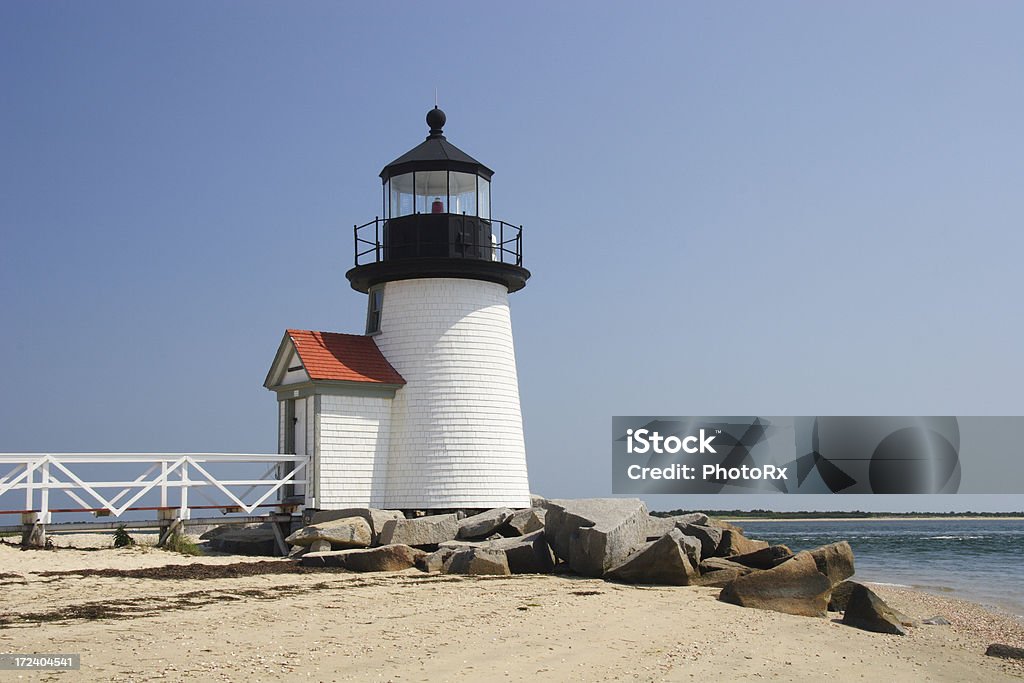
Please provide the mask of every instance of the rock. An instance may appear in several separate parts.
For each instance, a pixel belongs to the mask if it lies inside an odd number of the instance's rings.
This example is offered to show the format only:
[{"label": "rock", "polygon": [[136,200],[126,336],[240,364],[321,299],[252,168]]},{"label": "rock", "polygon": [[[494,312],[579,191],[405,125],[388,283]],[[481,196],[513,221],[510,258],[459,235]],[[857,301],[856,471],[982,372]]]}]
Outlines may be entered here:
[{"label": "rock", "polygon": [[292,545],[311,545],[316,542],[326,542],[336,549],[365,548],[371,544],[372,534],[370,525],[364,518],[356,516],[321,522],[303,527],[286,538],[286,542]]},{"label": "rock", "polygon": [[657,540],[649,543],[629,556],[619,565],[607,572],[607,578],[628,583],[675,585],[689,585],[698,574],[687,554],[684,544],[684,535],[677,529],[673,529]]},{"label": "rock", "polygon": [[698,566],[702,559],[702,544],[697,538],[687,535],[677,528],[674,531],[679,531],[682,539],[681,544],[691,563],[694,568]]},{"label": "rock", "polygon": [[826,545],[810,551],[820,572],[828,577],[834,586],[854,575],[854,560],[853,551],[846,540]]},{"label": "rock", "polygon": [[433,515],[411,519],[402,519],[390,520],[385,523],[380,535],[379,541],[382,545],[397,544],[403,544],[416,547],[421,546],[433,547],[443,542],[454,540],[458,532],[458,520],[455,514]]},{"label": "rock", "polygon": [[430,573],[443,571],[444,563],[458,549],[450,547],[441,547],[438,550],[424,556],[417,561],[416,566],[423,571]]},{"label": "rock", "polygon": [[698,539],[701,543],[701,558],[708,558],[715,555],[721,541],[722,535],[722,530],[718,528],[700,524],[688,524],[682,525],[676,524],[684,534]]},{"label": "rock", "polygon": [[371,531],[371,544],[377,544],[385,523],[393,519],[405,519],[404,515],[401,511],[370,508],[348,508],[339,510],[318,510],[312,512],[306,524],[318,525],[327,522],[350,517],[361,517],[369,524]]},{"label": "rock", "polygon": [[539,508],[546,509],[548,500],[542,496],[534,494],[530,494],[530,504],[531,508]]},{"label": "rock", "polygon": [[708,572],[719,571],[729,569],[741,570],[744,575],[755,572],[753,568],[733,562],[731,558],[710,557],[701,561],[698,568],[703,572]]},{"label": "rock", "polygon": [[675,522],[669,517],[662,517],[648,514],[644,523],[645,527],[644,537],[646,541],[655,541],[667,534],[676,527]]},{"label": "rock", "polygon": [[545,535],[556,556],[566,561],[574,572],[585,576],[601,577],[610,569],[619,565],[646,541],[647,509],[640,499],[615,499],[548,500],[545,522]]},{"label": "rock", "polygon": [[[332,545],[329,541],[323,540],[314,540],[309,546],[309,552],[324,552],[332,550]],[[302,547],[300,546],[294,546],[297,547]]]},{"label": "rock", "polygon": [[725,557],[748,554],[769,547],[768,543],[763,541],[748,539],[739,531],[732,529],[723,529],[721,540],[715,553],[716,556]]},{"label": "rock", "polygon": [[554,566],[554,558],[542,531],[538,531],[519,537],[501,539],[490,542],[488,546],[504,552],[509,570],[513,574],[541,574],[552,573]]},{"label": "rock", "polygon": [[663,536],[674,528],[681,528],[695,524],[699,525],[707,523],[708,518],[706,514],[697,512],[673,516],[661,516],[649,515],[647,522],[647,540],[656,540]]},{"label": "rock", "polygon": [[925,619],[920,622],[925,625],[952,625],[948,620],[941,616],[936,616]]},{"label": "rock", "polygon": [[493,575],[510,575],[510,571],[505,553],[499,549],[488,547],[469,546],[456,549],[450,557],[444,562],[443,568],[444,574]]},{"label": "rock", "polygon": [[755,572],[752,568],[732,562],[728,559],[711,557],[702,561],[699,566],[700,576],[692,584],[704,586],[721,588],[736,578]]},{"label": "rock", "polygon": [[540,530],[544,530],[544,523],[546,512],[543,508],[537,507],[516,511],[504,526],[499,531],[506,536],[522,536]]},{"label": "rock", "polygon": [[724,587],[718,597],[722,601],[743,606],[776,611],[796,615],[821,617],[825,616],[831,584],[827,577],[819,572],[812,556],[806,552],[801,552],[785,562],[771,569],[758,571],[735,579]]},{"label": "rock", "polygon": [[224,530],[206,542],[214,549],[222,552],[241,555],[258,556],[278,556],[278,548],[272,528],[250,527]]},{"label": "rock", "polygon": [[792,557],[793,553],[787,546],[781,545],[775,545],[749,553],[729,557],[730,561],[756,569],[770,569],[778,565]]},{"label": "rock", "polygon": [[722,530],[731,530],[743,534],[743,528],[726,521],[716,519],[712,518],[708,518],[706,525],[721,529]]},{"label": "rock", "polygon": [[508,508],[498,508],[465,518],[458,523],[457,538],[461,539],[484,538],[499,528],[513,516],[513,511]]},{"label": "rock", "polygon": [[867,587],[855,582],[847,603],[842,622],[843,624],[868,631],[901,635],[907,635],[901,622],[905,617],[888,606],[883,600]]},{"label": "rock", "polygon": [[831,592],[828,610],[835,612],[841,612],[845,611],[851,593],[854,587],[861,584],[851,581],[843,581],[838,584],[834,585]]},{"label": "rock", "polygon": [[353,549],[316,553],[308,553],[301,558],[300,564],[304,566],[316,566],[337,567],[358,572],[397,571],[407,569],[415,565],[417,561],[426,556],[425,552],[403,544],[392,544],[378,547],[365,549]]},{"label": "rock", "polygon": [[1024,648],[1016,647],[1004,644],[994,643],[989,645],[985,654],[989,656],[1011,659],[1024,659]]},{"label": "rock", "polygon": [[297,558],[305,554],[310,551],[310,546],[291,546],[290,550],[287,556],[290,560],[291,559]]},{"label": "rock", "polygon": [[453,552],[467,548],[483,548],[504,552],[511,574],[522,574],[550,573],[554,567],[554,560],[550,549],[545,539],[543,531],[536,531],[528,535],[471,542],[458,540],[441,543],[438,551],[447,551],[449,555]]}]

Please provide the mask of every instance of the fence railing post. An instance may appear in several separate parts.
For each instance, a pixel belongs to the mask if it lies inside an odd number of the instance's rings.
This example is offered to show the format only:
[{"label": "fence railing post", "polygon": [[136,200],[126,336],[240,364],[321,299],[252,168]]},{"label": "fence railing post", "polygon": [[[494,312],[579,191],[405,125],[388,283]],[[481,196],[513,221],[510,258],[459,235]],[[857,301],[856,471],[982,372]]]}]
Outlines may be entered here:
[{"label": "fence railing post", "polygon": [[50,522],[49,505],[50,466],[49,456],[46,456],[41,469],[40,512],[40,516],[39,521],[45,524]]},{"label": "fence railing post", "polygon": [[189,487],[188,458],[182,453],[182,460],[180,481],[181,485],[180,500],[179,519],[189,519],[188,499]]},{"label": "fence railing post", "polygon": [[168,464],[166,460],[161,460],[161,474],[160,497],[160,505],[163,509],[168,507],[168,495],[167,480]]},{"label": "fence railing post", "polygon": [[24,511],[33,511],[34,509],[33,501],[34,495],[34,473],[32,469],[32,463],[30,459],[26,459],[25,500]]}]

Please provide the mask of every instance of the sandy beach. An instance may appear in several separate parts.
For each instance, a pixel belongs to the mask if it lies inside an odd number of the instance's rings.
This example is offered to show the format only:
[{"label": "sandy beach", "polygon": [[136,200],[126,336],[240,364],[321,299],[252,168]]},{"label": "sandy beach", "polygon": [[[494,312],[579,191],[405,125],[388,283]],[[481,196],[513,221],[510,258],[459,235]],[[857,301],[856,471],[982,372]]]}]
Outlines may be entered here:
[{"label": "sandy beach", "polygon": [[[298,574],[288,561],[227,556],[188,557],[150,548],[30,551],[0,545],[0,653],[81,653],[81,671],[5,672],[4,680],[76,681],[203,680],[450,681],[530,679],[560,681],[675,680],[1004,681],[1024,678],[1022,665],[983,655],[990,641],[1024,646],[1024,623],[969,603],[885,586],[876,589],[891,604],[915,618],[946,616],[951,626],[919,626],[903,637],[862,632],[827,619],[805,618],[732,606],[716,600],[718,589],[686,587],[638,587],[567,576],[466,577],[406,572],[369,574],[306,570]],[[275,573],[221,576],[242,561]],[[135,570],[135,575],[94,575],[89,570]],[[156,574],[175,578],[145,578],[146,569],[173,566]]]}]

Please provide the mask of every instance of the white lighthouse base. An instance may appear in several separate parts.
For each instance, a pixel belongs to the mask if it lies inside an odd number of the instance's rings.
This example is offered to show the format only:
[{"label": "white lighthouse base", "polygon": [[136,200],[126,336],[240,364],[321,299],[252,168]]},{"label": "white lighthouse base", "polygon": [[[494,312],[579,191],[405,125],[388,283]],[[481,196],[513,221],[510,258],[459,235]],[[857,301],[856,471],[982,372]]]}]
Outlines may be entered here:
[{"label": "white lighthouse base", "polygon": [[520,404],[507,289],[503,285],[470,279],[426,278],[385,283],[380,331],[374,339],[381,352],[408,383],[393,398],[383,504],[395,509],[428,509],[528,507],[530,500]]}]

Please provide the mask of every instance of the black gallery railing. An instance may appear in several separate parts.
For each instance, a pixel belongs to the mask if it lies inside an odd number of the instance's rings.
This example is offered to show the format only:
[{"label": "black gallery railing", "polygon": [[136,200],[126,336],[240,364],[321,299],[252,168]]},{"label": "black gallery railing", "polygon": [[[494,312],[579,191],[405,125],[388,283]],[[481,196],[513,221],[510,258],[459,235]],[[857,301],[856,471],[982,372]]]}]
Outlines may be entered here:
[{"label": "black gallery railing", "polygon": [[393,219],[377,218],[362,225],[354,226],[355,266],[409,258],[462,258],[503,263],[522,267],[522,226],[513,225],[500,220],[455,214],[415,214]]}]

